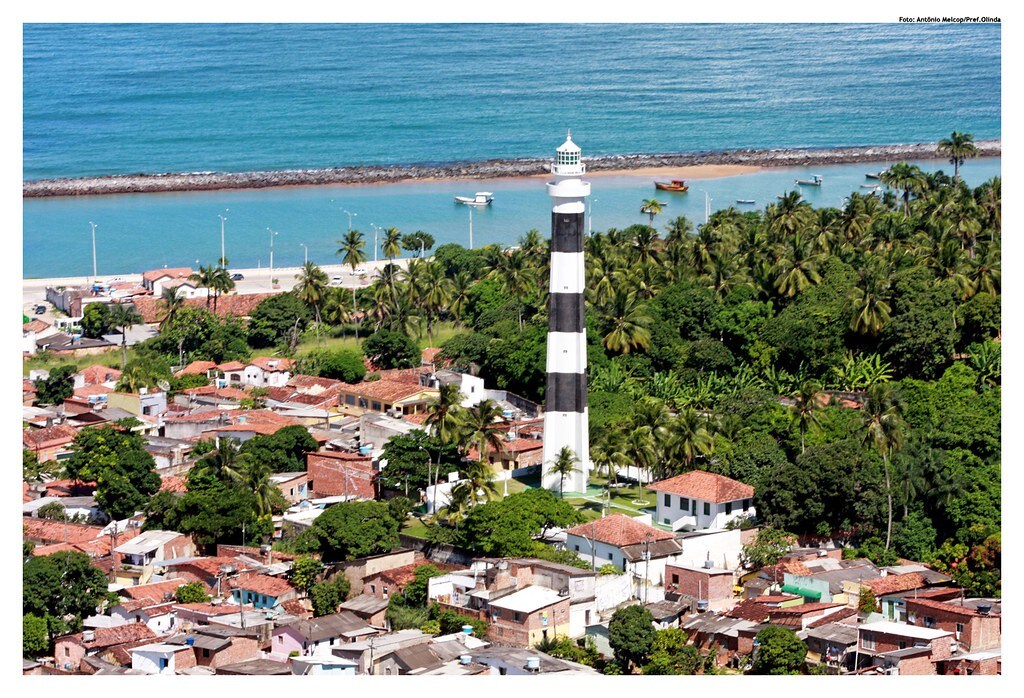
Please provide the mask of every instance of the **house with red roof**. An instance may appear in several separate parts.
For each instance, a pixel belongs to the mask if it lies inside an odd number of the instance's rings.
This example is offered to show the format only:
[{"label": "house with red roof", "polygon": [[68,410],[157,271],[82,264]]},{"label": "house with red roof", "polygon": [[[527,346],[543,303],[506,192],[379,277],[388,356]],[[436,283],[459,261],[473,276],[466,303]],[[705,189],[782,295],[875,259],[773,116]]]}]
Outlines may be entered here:
[{"label": "house with red roof", "polygon": [[88,630],[58,638],[55,640],[54,659],[55,667],[67,671],[76,671],[85,656],[97,656],[101,658],[116,647],[142,640],[148,640],[158,636],[144,623],[131,623],[113,627]]},{"label": "house with red roof", "polygon": [[942,601],[924,598],[916,598],[906,597],[907,622],[912,625],[953,632],[956,640],[965,651],[973,652],[1001,647],[1001,614],[992,614],[993,604],[967,605],[962,598],[952,601]]},{"label": "house with red roof", "polygon": [[181,268],[166,268],[148,271],[144,272],[142,276],[142,284],[145,289],[153,293],[153,295],[159,297],[164,289],[171,281],[180,280],[186,280],[193,272],[192,268],[187,267]]},{"label": "house with red roof", "polygon": [[308,489],[314,497],[344,496],[357,499],[370,500],[376,497],[376,486],[377,474],[373,469],[371,459],[365,456],[343,452],[322,451],[307,454]]},{"label": "house with red roof", "polygon": [[289,381],[295,368],[295,361],[287,358],[267,357],[258,357],[253,359],[244,367],[240,383],[244,385],[256,387],[284,387]]},{"label": "house with red roof", "polygon": [[429,404],[440,394],[437,389],[426,387],[408,382],[382,378],[375,381],[365,381],[355,384],[342,383],[339,389],[339,405],[345,414],[357,417],[365,412],[383,412],[399,417],[406,415],[425,413]]},{"label": "house with red roof", "polygon": [[254,572],[243,572],[235,577],[229,579],[229,586],[232,591],[232,598],[241,605],[251,605],[257,609],[270,609],[287,601],[298,599],[299,592],[287,580]]},{"label": "house with red roof", "polygon": [[718,474],[697,470],[650,484],[647,488],[657,492],[657,504],[656,521],[677,530],[721,530],[726,528],[730,521],[742,517],[753,517],[756,513],[753,505],[754,487]]},{"label": "house with red roof", "polygon": [[120,378],[122,374],[121,370],[97,364],[94,364],[72,375],[74,382],[74,388],[77,389],[89,386],[94,386],[108,384],[112,387]]},{"label": "house with red roof", "polygon": [[39,461],[58,460],[69,457],[72,452],[71,446],[77,434],[77,429],[65,423],[57,424],[40,429],[27,429],[23,431],[23,448],[35,453]]},{"label": "house with red roof", "polygon": [[566,549],[575,552],[584,561],[590,563],[597,569],[610,562],[642,585],[645,579],[648,584],[659,586],[664,583],[666,565],[682,552],[682,545],[672,533],[655,528],[629,516],[616,513],[578,525],[566,530]]}]

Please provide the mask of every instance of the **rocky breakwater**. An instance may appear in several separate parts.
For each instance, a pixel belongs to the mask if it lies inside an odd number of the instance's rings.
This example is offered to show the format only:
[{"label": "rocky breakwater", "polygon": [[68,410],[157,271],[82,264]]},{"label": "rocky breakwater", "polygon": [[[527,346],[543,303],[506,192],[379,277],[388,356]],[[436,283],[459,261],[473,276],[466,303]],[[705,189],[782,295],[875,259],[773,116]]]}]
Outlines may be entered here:
[{"label": "rocky breakwater", "polygon": [[[537,158],[464,163],[345,167],[340,168],[229,173],[208,172],[169,174],[144,174],[39,180],[23,182],[23,197],[41,197],[265,188],[269,187],[391,183],[412,180],[467,179],[492,179],[546,174],[549,160]],[[835,148],[710,151],[686,153],[613,155],[584,158],[589,171],[625,171],[644,168],[701,165],[750,165],[764,167],[776,167],[939,158],[935,143]],[[975,142],[980,156],[1001,156],[1001,140]]]}]

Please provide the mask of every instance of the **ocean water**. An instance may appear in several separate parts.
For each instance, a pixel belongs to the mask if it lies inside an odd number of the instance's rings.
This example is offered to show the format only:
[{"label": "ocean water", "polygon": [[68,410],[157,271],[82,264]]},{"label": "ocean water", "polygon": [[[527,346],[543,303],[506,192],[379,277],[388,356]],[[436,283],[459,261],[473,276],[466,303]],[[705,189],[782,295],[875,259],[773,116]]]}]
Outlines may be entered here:
[{"label": "ocean water", "polygon": [[715,149],[840,146],[934,141],[960,129],[982,139],[1000,137],[1001,31],[1000,25],[904,24],[450,25],[308,24],[28,24],[23,31],[24,179],[147,172],[227,171],[463,161],[549,155],[569,127],[588,154],[657,153]]},{"label": "ocean water", "polygon": [[[98,273],[102,276],[141,272],[149,269],[214,263],[220,254],[220,214],[226,215],[225,234],[226,254],[233,268],[267,267],[270,253],[270,228],[279,232],[274,241],[274,267],[297,266],[303,262],[306,244],[310,260],[322,265],[339,264],[338,240],[349,225],[344,209],[354,213],[353,227],[365,233],[368,257],[373,258],[374,227],[398,227],[403,233],[422,229],[435,237],[438,245],[453,242],[469,246],[469,208],[455,203],[453,195],[470,195],[484,188],[495,193],[493,205],[473,210],[473,244],[513,245],[531,228],[550,234],[550,201],[542,178],[524,178],[486,181],[472,180],[353,186],[295,187],[277,189],[24,199],[24,275],[35,277],[85,276],[92,273],[90,221],[96,223]],[[642,200],[655,197],[667,204],[653,224],[661,230],[672,218],[683,214],[696,224],[704,223],[706,194],[712,211],[732,205],[741,210],[762,209],[779,195],[797,187],[793,180],[820,173],[824,182],[821,187],[799,187],[804,197],[815,206],[840,206],[851,192],[866,193],[864,173],[877,171],[892,163],[879,162],[794,168],[774,168],[739,176],[689,181],[690,190],[683,194],[657,191],[650,176],[593,175],[587,215],[593,232],[650,221],[639,210]],[[960,170],[965,182],[975,187],[1001,172],[1001,157],[970,160]],[[927,171],[953,171],[945,160],[914,161]],[[754,205],[737,204],[736,199],[755,199]]]}]

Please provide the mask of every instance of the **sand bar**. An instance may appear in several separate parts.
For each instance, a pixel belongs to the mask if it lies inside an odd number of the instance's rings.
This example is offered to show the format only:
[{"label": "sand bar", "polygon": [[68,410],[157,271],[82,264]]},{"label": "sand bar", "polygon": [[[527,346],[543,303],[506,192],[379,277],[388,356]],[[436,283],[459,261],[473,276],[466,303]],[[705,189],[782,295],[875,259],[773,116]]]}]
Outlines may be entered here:
[{"label": "sand bar", "polygon": [[[434,165],[425,164],[233,173],[202,172],[198,173],[117,175],[98,177],[40,180],[23,182],[23,197],[39,197],[247,189],[275,187],[352,184],[356,185],[461,179],[485,180],[518,177],[547,176],[550,158],[537,158]],[[689,153],[583,157],[589,174],[645,175],[701,178],[739,174],[743,172],[716,168],[735,166],[746,168],[781,167],[862,162],[897,161],[939,157],[934,143],[832,148],[712,151]],[[975,142],[980,156],[1001,156],[1001,140]],[[711,168],[700,174],[686,174],[685,167]]]}]

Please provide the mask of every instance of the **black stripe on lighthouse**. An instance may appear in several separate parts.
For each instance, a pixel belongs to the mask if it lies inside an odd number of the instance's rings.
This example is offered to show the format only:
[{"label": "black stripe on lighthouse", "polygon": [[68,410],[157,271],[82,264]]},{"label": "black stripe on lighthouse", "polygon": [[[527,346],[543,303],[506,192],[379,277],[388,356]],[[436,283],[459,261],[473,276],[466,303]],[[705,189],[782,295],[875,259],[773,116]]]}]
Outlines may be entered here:
[{"label": "black stripe on lighthouse", "polygon": [[572,373],[548,373],[547,380],[546,409],[550,412],[571,412],[582,413],[586,409],[587,393],[585,373],[576,374]]},{"label": "black stripe on lighthouse", "polygon": [[578,333],[585,333],[585,302],[583,294],[575,293],[550,293],[549,298],[549,332]]},{"label": "black stripe on lighthouse", "polygon": [[584,213],[569,214],[552,212],[552,231],[551,252],[580,253],[584,251],[583,243]]}]

